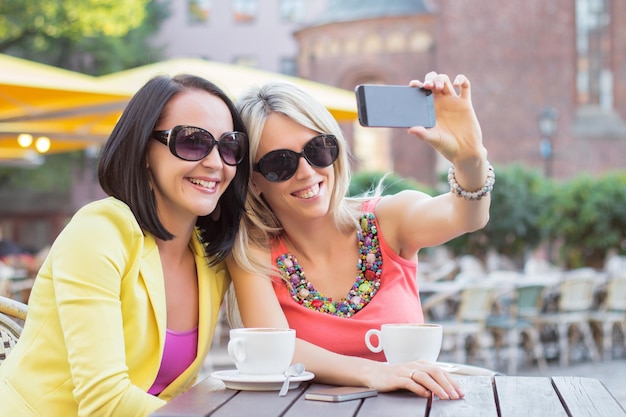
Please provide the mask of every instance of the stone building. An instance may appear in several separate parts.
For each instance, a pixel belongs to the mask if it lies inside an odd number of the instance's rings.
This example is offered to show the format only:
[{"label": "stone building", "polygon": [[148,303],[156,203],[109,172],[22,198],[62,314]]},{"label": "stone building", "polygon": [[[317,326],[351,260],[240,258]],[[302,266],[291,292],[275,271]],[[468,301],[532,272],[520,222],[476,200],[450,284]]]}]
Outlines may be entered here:
[{"label": "stone building", "polygon": [[[316,22],[297,31],[299,74],[303,77],[349,89],[362,82],[404,84],[412,78],[420,78],[431,69],[453,76],[458,73],[465,73],[473,83],[473,101],[482,126],[484,139],[493,164],[520,163],[543,170],[548,175],[563,179],[584,172],[595,174],[626,167],[626,54],[626,10],[618,8],[616,0],[558,0],[498,1],[472,0],[402,1],[345,0],[331,2]],[[380,136],[388,136],[391,166],[398,174],[433,183],[437,172],[445,167],[424,144],[417,144],[404,132],[383,132]],[[539,126],[539,116],[546,108],[555,110],[555,130],[542,137]],[[363,159],[373,143],[366,142],[371,145],[360,151],[357,143],[355,150]]]}]

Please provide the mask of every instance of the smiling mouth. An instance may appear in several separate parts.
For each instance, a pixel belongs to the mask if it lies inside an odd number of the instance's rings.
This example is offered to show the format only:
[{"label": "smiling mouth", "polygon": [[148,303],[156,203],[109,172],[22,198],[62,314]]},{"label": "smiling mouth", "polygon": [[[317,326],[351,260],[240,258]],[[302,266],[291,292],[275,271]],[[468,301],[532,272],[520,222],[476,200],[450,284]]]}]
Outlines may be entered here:
[{"label": "smiling mouth", "polygon": [[312,198],[318,195],[320,190],[320,186],[319,183],[305,190],[295,193],[293,193],[293,195],[299,198],[308,199]]},{"label": "smiling mouth", "polygon": [[198,179],[193,178],[189,178],[189,181],[193,184],[208,189],[215,189],[216,187],[217,182],[213,181],[209,181]]}]

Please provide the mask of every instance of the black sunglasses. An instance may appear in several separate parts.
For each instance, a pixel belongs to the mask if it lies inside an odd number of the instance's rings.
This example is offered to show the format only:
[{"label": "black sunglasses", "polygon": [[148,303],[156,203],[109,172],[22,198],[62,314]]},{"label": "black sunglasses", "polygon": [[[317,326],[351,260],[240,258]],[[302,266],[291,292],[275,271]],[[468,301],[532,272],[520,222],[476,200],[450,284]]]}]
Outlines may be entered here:
[{"label": "black sunglasses", "polygon": [[326,134],[322,134],[313,138],[305,144],[304,149],[300,153],[287,149],[282,149],[271,151],[266,154],[253,166],[253,170],[262,174],[269,182],[280,182],[288,180],[294,175],[297,170],[299,160],[302,156],[312,166],[318,168],[324,168],[330,166],[337,159],[339,151],[338,143],[335,136]]},{"label": "black sunglasses", "polygon": [[247,137],[244,133],[235,131],[224,133],[217,141],[211,133],[204,129],[192,126],[183,126],[179,125],[169,130],[154,131],[152,137],[162,143],[169,147],[171,153],[175,156],[183,160],[190,161],[198,161],[210,154],[216,144],[221,158],[225,164],[232,166],[239,164],[245,156],[248,145],[247,141]]}]

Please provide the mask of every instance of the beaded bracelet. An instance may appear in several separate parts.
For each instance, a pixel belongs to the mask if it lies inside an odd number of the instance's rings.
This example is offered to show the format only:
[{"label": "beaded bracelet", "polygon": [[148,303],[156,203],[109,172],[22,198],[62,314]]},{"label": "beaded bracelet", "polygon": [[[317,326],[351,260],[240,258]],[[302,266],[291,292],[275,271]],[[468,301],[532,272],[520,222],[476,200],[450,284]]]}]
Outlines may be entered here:
[{"label": "beaded bracelet", "polygon": [[453,166],[450,167],[448,173],[448,182],[450,186],[451,193],[470,201],[480,200],[482,197],[491,192],[495,183],[495,174],[493,166],[487,161],[488,167],[487,179],[483,185],[479,190],[472,192],[467,191],[460,186],[456,180],[455,175],[455,170]]}]

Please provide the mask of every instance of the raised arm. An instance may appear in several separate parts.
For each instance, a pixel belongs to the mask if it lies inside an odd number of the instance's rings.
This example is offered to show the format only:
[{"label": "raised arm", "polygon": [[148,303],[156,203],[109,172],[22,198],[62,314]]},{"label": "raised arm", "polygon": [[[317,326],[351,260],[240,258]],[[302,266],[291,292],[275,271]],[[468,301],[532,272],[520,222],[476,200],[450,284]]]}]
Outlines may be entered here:
[{"label": "raised arm", "polygon": [[[434,98],[436,125],[430,129],[419,126],[410,128],[409,132],[427,143],[451,163],[453,171],[449,178],[450,185],[460,192],[448,192],[435,197],[413,191],[405,191],[382,200],[377,209],[379,218],[391,243],[402,256],[410,259],[421,248],[440,244],[465,233],[477,230],[485,226],[489,218],[490,196],[489,192],[493,184],[493,173],[487,160],[487,151],[483,145],[481,128],[473,108],[471,98],[471,86],[469,81],[464,75],[458,75],[452,83],[446,75],[430,72],[426,77],[423,83],[417,80],[411,81],[410,85],[432,90]],[[468,193],[460,193],[461,189]]]}]

